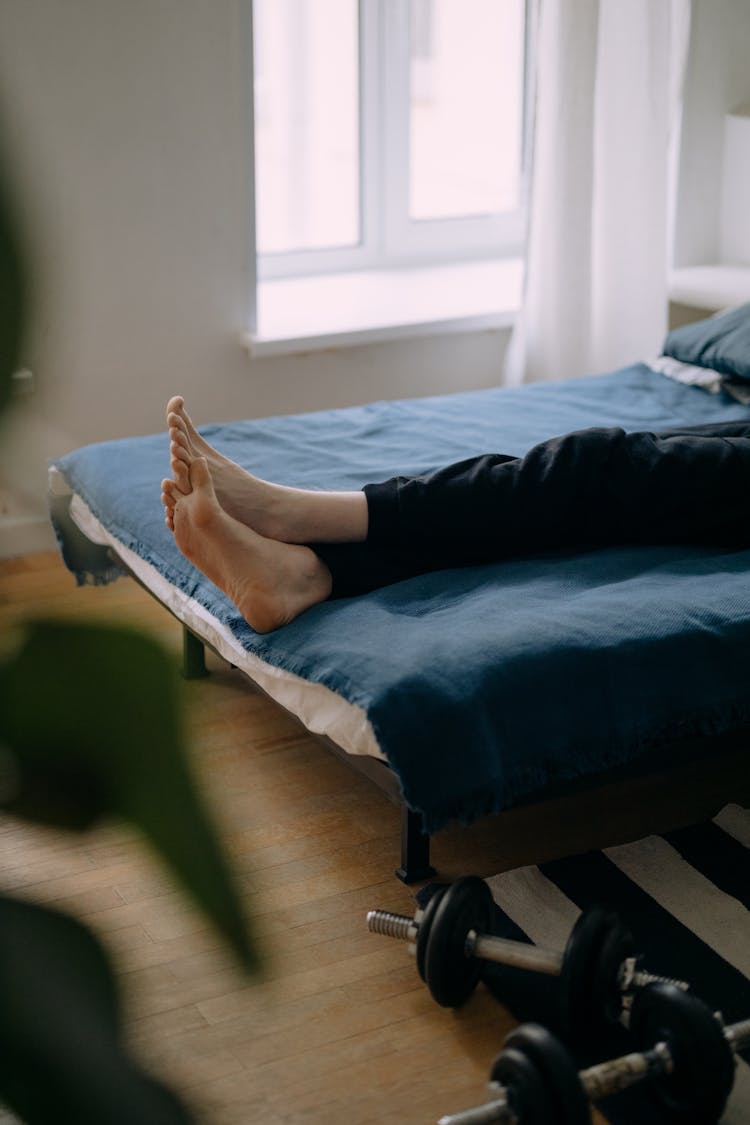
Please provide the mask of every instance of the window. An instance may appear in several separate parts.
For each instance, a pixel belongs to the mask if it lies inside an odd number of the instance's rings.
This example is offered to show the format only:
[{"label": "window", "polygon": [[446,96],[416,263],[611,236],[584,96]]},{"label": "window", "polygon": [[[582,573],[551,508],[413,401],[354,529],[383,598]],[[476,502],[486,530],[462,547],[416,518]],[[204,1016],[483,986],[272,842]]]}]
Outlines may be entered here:
[{"label": "window", "polygon": [[256,204],[256,238],[260,279],[496,258],[520,253],[522,229],[526,14],[524,0],[254,0]]}]

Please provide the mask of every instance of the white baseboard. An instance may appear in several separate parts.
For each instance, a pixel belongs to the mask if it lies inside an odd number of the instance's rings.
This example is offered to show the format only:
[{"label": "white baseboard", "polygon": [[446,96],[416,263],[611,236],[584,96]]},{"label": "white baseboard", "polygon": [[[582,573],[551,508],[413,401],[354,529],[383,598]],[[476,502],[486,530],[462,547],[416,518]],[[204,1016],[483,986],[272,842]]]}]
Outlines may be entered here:
[{"label": "white baseboard", "polygon": [[53,550],[57,548],[56,538],[49,519],[38,515],[0,516],[0,558],[7,558]]}]

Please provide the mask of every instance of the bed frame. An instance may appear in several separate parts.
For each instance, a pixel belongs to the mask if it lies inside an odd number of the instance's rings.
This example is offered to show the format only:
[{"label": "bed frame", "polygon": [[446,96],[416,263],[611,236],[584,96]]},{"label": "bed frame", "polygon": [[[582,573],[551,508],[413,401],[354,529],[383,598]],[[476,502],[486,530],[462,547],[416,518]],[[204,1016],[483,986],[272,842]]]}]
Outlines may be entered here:
[{"label": "bed frame", "polygon": [[[590,823],[605,820],[607,827],[604,833],[593,828],[584,848],[602,847],[656,832],[667,831],[713,817],[728,802],[750,805],[750,727],[709,739],[691,738],[666,746],[666,753],[678,749],[687,759],[687,764],[626,778],[616,771],[581,785],[565,787],[553,795],[525,807],[493,815],[492,821],[510,827],[511,819],[527,812],[538,825],[539,836],[548,839],[569,830],[583,815]],[[394,873],[403,883],[410,884],[427,880],[438,874],[430,859],[431,837],[423,831],[421,816],[404,803],[396,776],[384,762],[372,757],[349,754],[324,735],[311,735],[351,768],[369,778],[400,810],[400,862]],[[209,676],[205,655],[206,643],[181,622],[183,635],[183,675],[187,680]],[[607,809],[607,816],[601,817],[601,808]],[[710,740],[711,754],[705,755]]]},{"label": "bed frame", "polygon": [[[550,848],[558,848],[558,855],[615,844],[653,832],[660,832],[713,816],[726,802],[750,803],[750,770],[748,766],[750,719],[746,727],[736,728],[730,734],[684,737],[645,755],[618,771],[596,773],[551,790],[546,787],[526,803],[486,819],[502,824],[504,856],[506,837],[514,857],[519,853],[512,838],[521,819],[528,813],[528,824],[536,823],[536,835],[526,839],[551,859]],[[365,775],[401,810],[400,859],[396,874],[405,883],[419,882],[436,874],[431,861],[431,837],[424,832],[421,814],[405,805],[397,773],[374,753],[350,754],[323,735],[313,736],[354,770]],[[165,608],[170,608],[128,568],[115,549],[88,538],[69,517],[69,499],[61,493],[51,500],[56,526],[71,530],[69,568],[79,576],[109,579],[108,570],[129,573]],[[595,420],[602,420],[601,402],[609,402],[613,374],[622,377],[627,388],[650,391],[650,375],[644,365],[638,365],[587,383],[587,388],[598,388],[593,407],[586,405]],[[183,629],[183,672],[188,679],[206,675],[205,644],[200,622],[186,626],[177,609],[173,614]],[[538,728],[529,724],[523,735],[528,753],[545,750]],[[439,740],[424,727],[418,733],[421,750],[429,756]],[[741,668],[743,649],[738,647],[731,680],[744,692]],[[566,716],[563,727],[571,753],[575,751],[575,730]],[[657,396],[658,408],[680,414],[667,393],[665,406]],[[452,766],[452,744],[443,742],[444,762]],[[441,841],[452,838],[450,826],[439,833]],[[89,565],[88,551],[104,552]],[[256,688],[263,690],[249,671],[248,677]],[[477,420],[465,403],[466,418]],[[399,746],[399,751],[409,755],[409,746]],[[559,831],[567,819],[569,830]],[[473,807],[485,807],[481,799]],[[693,417],[685,407],[685,418]]]},{"label": "bed frame", "polygon": [[[750,726],[725,734],[702,739],[692,738],[665,747],[665,754],[678,750],[685,763],[667,768],[652,767],[637,775],[614,772],[591,778],[488,818],[502,835],[502,852],[512,854],[509,867],[556,857],[548,851],[553,840],[561,854],[609,846],[712,818],[728,802],[750,805]],[[325,735],[312,734],[291,711],[286,711],[307,733],[355,771],[369,778],[400,810],[400,862],[394,873],[403,883],[412,884],[432,878],[437,872],[431,861],[431,837],[423,831],[421,815],[405,805],[397,777],[385,762],[372,756],[349,754]],[[112,548],[90,542],[67,515],[65,501],[57,502],[57,519],[65,522],[76,544],[91,564],[113,561],[180,623],[182,634],[182,674],[187,680],[207,677],[206,646],[213,647],[193,631],[140,580]],[[523,836],[525,851],[519,851],[518,836]],[[258,691],[264,690],[248,677]]]},{"label": "bed frame", "polygon": [[[404,883],[412,883],[432,878],[436,873],[430,862],[430,837],[422,831],[421,817],[407,806],[401,797],[400,788],[396,777],[388,766],[378,759],[361,755],[348,754],[330,739],[322,735],[315,735],[316,740],[322,743],[340,759],[375,783],[393,802],[400,806],[401,816],[401,862],[395,873]],[[187,679],[203,678],[209,675],[205,657],[206,643],[181,622],[183,637],[183,676]],[[258,691],[262,691],[258,684],[254,684]]]},{"label": "bed frame", "polygon": [[[386,763],[374,757],[347,753],[330,738],[316,734],[312,736],[350,766],[370,779],[401,809],[401,861],[395,873],[404,883],[413,883],[431,878],[436,872],[430,861],[430,837],[423,832],[421,817],[404,803],[396,776]],[[193,631],[167,606],[154,593],[115,551],[112,547],[94,543],[85,536],[72,519],[69,512],[69,498],[51,498],[50,503],[59,524],[65,527],[69,545],[75,548],[84,568],[95,572],[102,563],[115,566],[120,573],[128,575],[132,579],[180,623],[182,631],[182,673],[185,679],[198,679],[210,675],[206,663],[206,647],[213,649],[211,645]],[[263,691],[261,686],[248,677],[258,691]],[[301,722],[293,713],[286,710],[296,721]],[[216,653],[220,660],[226,659],[220,654]],[[276,706],[283,706],[274,700]]]}]

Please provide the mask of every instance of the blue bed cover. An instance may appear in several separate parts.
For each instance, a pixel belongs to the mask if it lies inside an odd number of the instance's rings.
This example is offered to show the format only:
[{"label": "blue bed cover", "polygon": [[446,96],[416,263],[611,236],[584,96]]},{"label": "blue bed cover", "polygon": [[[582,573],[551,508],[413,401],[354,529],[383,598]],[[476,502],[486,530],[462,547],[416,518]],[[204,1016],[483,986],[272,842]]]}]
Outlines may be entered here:
[{"label": "blue bed cover", "polygon": [[[427,831],[533,800],[582,779],[624,767],[641,772],[657,759],[660,748],[682,737],[725,733],[750,722],[750,551],[675,546],[604,549],[583,554],[555,553],[501,564],[427,574],[360,597],[318,605],[289,625],[263,637],[252,632],[226,597],[182,558],[163,522],[159,484],[168,471],[167,437],[163,434],[85,446],[55,463],[104,526],[229,627],[247,649],[272,664],[324,685],[364,708],[410,807],[422,813]],[[750,417],[750,407],[673,381],[640,363],[606,375],[506,389],[500,388],[201,428],[206,437],[233,459],[263,477],[294,486],[349,489],[399,473],[420,473],[483,451],[520,454],[548,436],[591,425],[619,425],[631,431]],[[79,581],[112,577],[78,573]]]}]

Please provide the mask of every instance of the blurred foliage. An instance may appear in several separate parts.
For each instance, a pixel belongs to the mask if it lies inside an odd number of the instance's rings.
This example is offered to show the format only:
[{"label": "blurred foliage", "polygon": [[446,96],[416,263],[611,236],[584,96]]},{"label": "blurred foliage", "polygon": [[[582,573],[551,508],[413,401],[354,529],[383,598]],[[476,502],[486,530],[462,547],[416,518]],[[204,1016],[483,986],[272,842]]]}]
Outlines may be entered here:
[{"label": "blurred foliage", "polygon": [[187,764],[180,722],[177,675],[170,658],[150,639],[128,629],[86,624],[36,622],[28,627],[22,648],[0,668],[0,739],[14,759],[0,803],[9,811],[34,821],[71,829],[85,829],[107,816],[121,816],[140,828],[224,936],[246,969],[254,966],[247,928],[224,858]]},{"label": "blurred foliage", "polygon": [[[245,969],[254,968],[256,963],[240,901],[209,817],[190,772],[180,722],[176,674],[171,659],[151,640],[125,628],[36,621],[24,630],[20,644],[0,662],[0,809],[28,820],[66,830],[84,831],[107,817],[122,817],[136,825],[222,934]],[[0,1098],[31,1125],[73,1122],[77,1125],[184,1125],[192,1119],[179,1099],[131,1060],[121,1041],[119,1004],[114,974],[104,949],[84,925],[54,910],[0,896]],[[0,413],[6,408],[13,394],[13,375],[20,366],[29,309],[29,276],[18,222],[0,166]]]},{"label": "blurred foliage", "polygon": [[24,1121],[79,1125],[187,1125],[193,1118],[173,1092],[137,1067],[122,1048],[119,1003],[112,970],[102,949],[85,927],[60,912],[0,897],[0,1096]]}]

